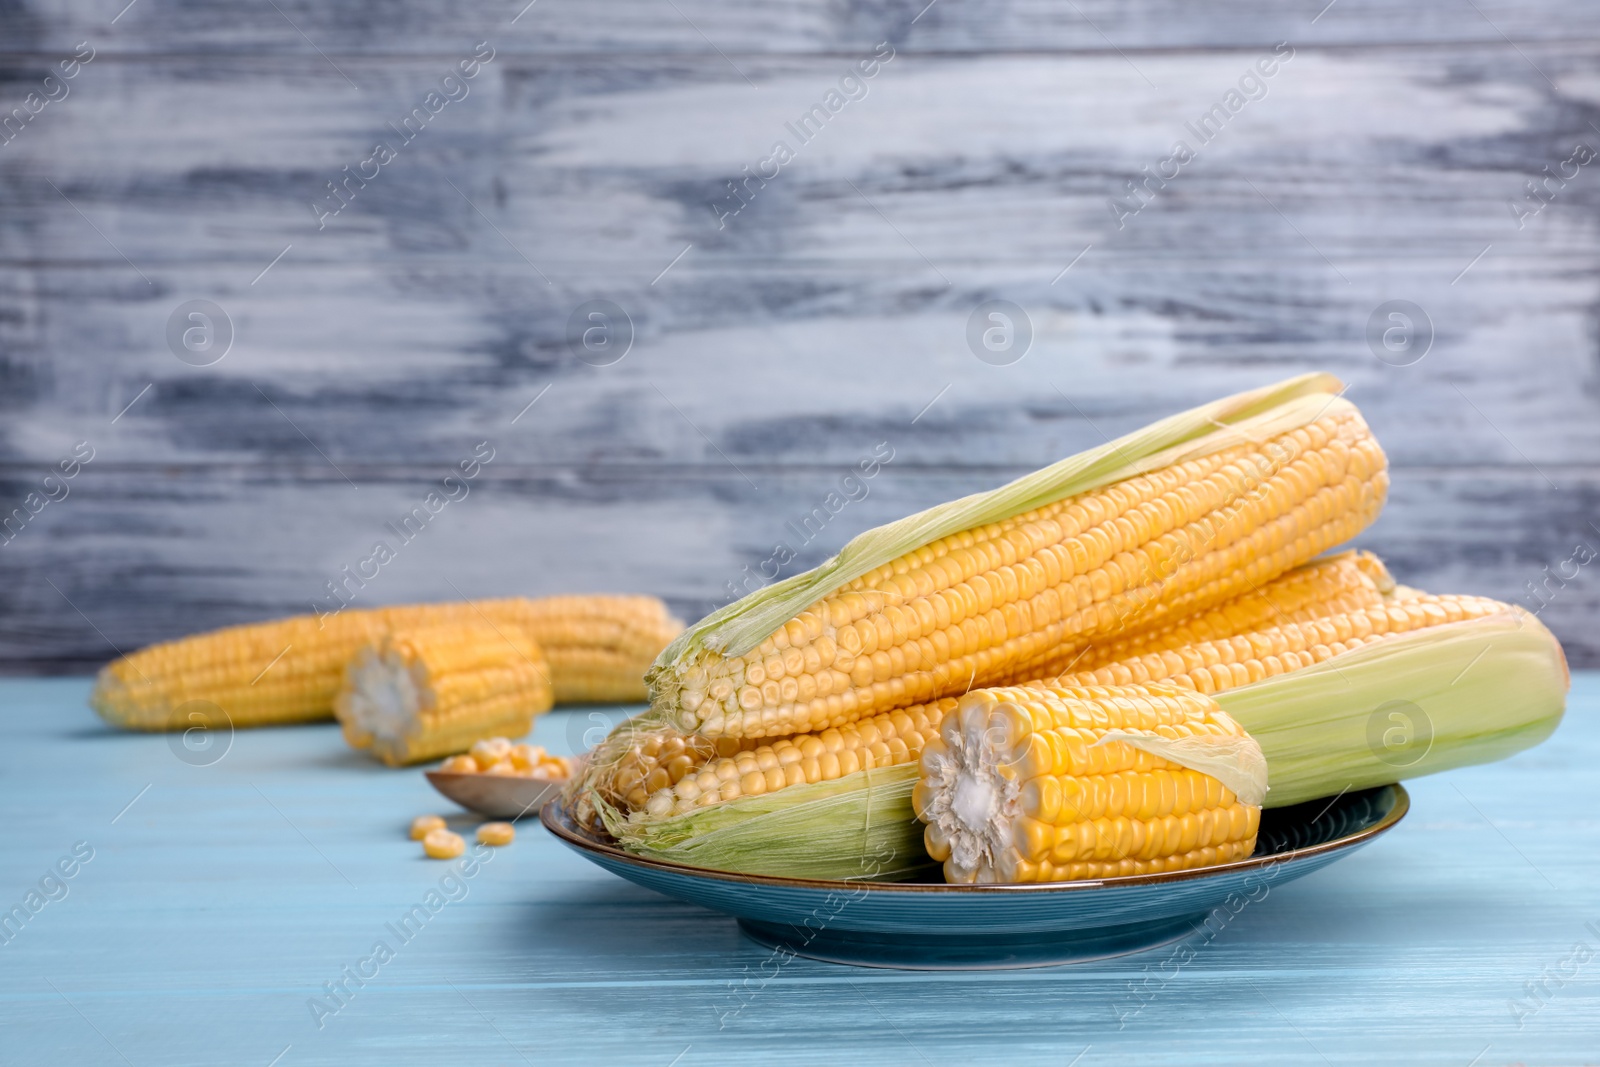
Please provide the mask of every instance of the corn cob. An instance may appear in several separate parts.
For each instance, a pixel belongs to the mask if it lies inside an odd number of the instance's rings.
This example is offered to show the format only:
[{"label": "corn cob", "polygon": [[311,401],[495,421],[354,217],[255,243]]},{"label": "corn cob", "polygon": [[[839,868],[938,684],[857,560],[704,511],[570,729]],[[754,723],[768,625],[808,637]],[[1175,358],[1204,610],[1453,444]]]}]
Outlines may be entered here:
[{"label": "corn cob", "polygon": [[1483,597],[1425,594],[1409,599],[1272,627],[1257,631],[1140,655],[1091,670],[1074,672],[1045,682],[1023,683],[1030,685],[1133,685],[1164,681],[1204,693],[1217,693],[1326,661],[1361,646],[1415,630],[1489,616],[1509,610],[1508,605]]},{"label": "corn cob", "polygon": [[1290,623],[1304,622],[1383,604],[1396,585],[1383,564],[1373,553],[1350,550],[1313,560],[1260,587],[1251,589],[1216,607],[1156,629],[1090,646],[1068,669],[1079,674],[1112,663]]},{"label": "corn cob", "polygon": [[[1475,598],[1413,595],[1388,607],[1423,601],[1419,629],[1392,628],[1379,639],[1343,644],[1343,651],[1293,669],[1288,656],[1265,651],[1240,687],[1219,690],[1210,696],[1260,743],[1268,759],[1271,789],[1265,806],[1276,807],[1507,756],[1547,737],[1561,718],[1568,677],[1559,644],[1536,619],[1517,608]],[[921,838],[906,831],[917,765],[911,762],[747,795],[726,799],[704,790],[691,807],[674,788],[655,789],[641,805],[643,776],[635,776],[630,797],[620,797],[595,770],[569,787],[568,799],[576,815],[602,825],[626,847],[679,862],[799,877],[907,877],[919,873]],[[672,785],[697,778],[709,765],[754,748],[762,742],[654,735],[641,745],[636,737],[632,754],[644,764],[650,743],[678,758],[667,776]],[[1388,751],[1388,712],[1399,706],[1422,731],[1398,752]],[[908,721],[938,719],[926,707],[902,709]],[[897,859],[886,867],[873,858],[887,851]],[[1185,679],[1174,673],[1163,685],[1181,685]],[[1248,635],[1253,642],[1283,627]],[[1336,647],[1312,645],[1319,655]]]},{"label": "corn cob", "polygon": [[[1546,739],[1562,719],[1571,677],[1559,642],[1535,616],[1510,604],[1493,613],[1395,634],[1351,650],[1332,659],[1216,694],[1215,701],[1260,743],[1268,761],[1270,792],[1267,807],[1279,807],[1509,757]],[[1401,726],[1401,736],[1391,739],[1388,731]]]},{"label": "corn cob", "polygon": [[[953,697],[812,735],[791,735],[782,739],[710,738],[659,730],[640,736],[632,749],[592,780],[612,805],[638,819],[649,804],[653,817],[770,790],[748,776],[755,770],[770,772],[773,759],[793,761],[797,746],[838,745],[855,752],[865,734],[905,739],[909,747],[887,764],[879,760],[858,765],[878,767],[916,761],[920,752],[920,739],[929,736]],[[1077,661],[1071,679],[1084,678],[1088,668],[1156,650],[1173,649],[1291,621],[1308,621],[1381,604],[1393,581],[1375,555],[1348,551],[1309,562],[1256,589],[1205,612],[1148,634],[1112,642],[1104,655],[1092,647]],[[840,777],[842,767],[857,768],[860,754],[818,767],[822,779]],[[806,765],[801,768],[808,783],[820,780]],[[779,761],[787,776],[800,777],[789,769],[794,763]],[[715,775],[721,784],[713,789],[705,772]],[[1110,684],[1097,676],[1090,684]]]},{"label": "corn cob", "polygon": [[[942,506],[953,516],[1005,514],[930,538],[919,535],[959,523],[939,508],[863,536],[822,569],[767,589],[703,621],[667,649],[650,675],[653,710],[661,724],[704,735],[758,738],[813,731],[988,685],[1052,675],[1067,667],[1086,645],[1162,625],[1248,591],[1354,535],[1377,515],[1388,487],[1384,456],[1353,406],[1324,392],[1337,385],[1315,378],[1285,388],[1310,390],[1272,410],[1279,421],[1166,447],[1165,424],[1032,477],[1040,483],[1089,486],[1028,507],[1002,509],[1011,499],[1039,500],[1029,478],[979,499]],[[1061,476],[1126,453],[1137,457],[1098,479],[1074,480]],[[1259,411],[1263,394],[1230,399],[1236,408]],[[780,614],[791,602],[804,610]]]},{"label": "corn cob", "polygon": [[652,661],[684,627],[658,598],[640,596],[559,596],[528,601],[521,623],[539,644],[551,666],[556,703],[634,703],[646,700],[645,674]]},{"label": "corn cob", "polygon": [[[1205,694],[1219,693],[1329,660],[1368,644],[1426,628],[1490,616],[1512,610],[1501,602],[1481,597],[1421,594],[1396,603],[1378,592],[1369,575],[1385,574],[1375,556],[1361,560],[1349,554],[1296,571],[1202,618],[1135,643],[1133,647],[1161,646],[1197,632],[1228,634],[1215,640],[1171,646],[1092,669],[1018,684],[1040,689],[1058,686],[1113,686],[1165,682]],[[685,814],[699,808],[800,784],[840,778],[857,770],[893,766],[918,760],[920,744],[931,735],[956,698],[946,698],[815,733],[775,739],[714,739],[656,731],[641,737],[610,773],[598,767],[590,779],[612,805],[636,821]],[[1241,633],[1227,632],[1276,609],[1297,621]],[[802,751],[824,758],[802,762]]]},{"label": "corn cob", "polygon": [[1133,688],[1014,687],[981,690],[962,697],[924,749],[911,803],[925,826],[925,844],[930,857],[943,863],[947,882],[1034,882],[1089,879],[1180,870],[1243,859],[1253,851],[1262,800],[1266,793],[1266,765],[1259,746],[1209,698],[1186,690]]},{"label": "corn cob", "polygon": [[238,727],[330,719],[346,665],[360,648],[398,629],[488,623],[507,636],[520,627],[540,645],[549,640],[552,683],[558,699],[641,699],[643,669],[681,625],[652,597],[588,597],[518,598],[342,611],[336,615],[294,617],[278,621],[237,626],[147,647],[103,667],[89,703],[108,722],[133,730],[178,730],[191,725],[184,707],[195,700],[221,708]]},{"label": "corn cob", "polygon": [[449,625],[393,632],[359,650],[349,665],[334,707],[346,740],[354,748],[367,749],[392,767],[465,751],[483,739],[527,734],[534,716],[552,707],[550,670],[538,646],[520,627],[458,622]]},{"label": "corn cob", "polygon": [[[818,733],[761,741],[658,734],[642,741],[611,775],[596,779],[610,802],[634,818],[661,818],[806,782],[835,779],[858,770],[913,762],[957,698],[946,698]],[[1134,685],[1162,681],[1210,695],[1323,661],[1375,641],[1426,627],[1481,617],[1507,610],[1507,606],[1487,598],[1426,595],[1402,604],[1384,606],[1384,598],[1370,587],[1379,606],[1346,610],[1351,597],[1337,583],[1320,588],[1330,599],[1302,601],[1294,615],[1307,621],[1175,647],[1055,678],[1018,683],[1029,687]],[[1302,592],[1303,576],[1292,573],[1260,590],[1265,598],[1289,605]],[[1243,611],[1222,615],[1211,633],[1227,629],[1221,622],[1241,620]],[[802,761],[802,751],[817,757]]]},{"label": "corn cob", "polygon": [[780,738],[728,756],[714,756],[696,765],[683,760],[656,768],[644,780],[623,776],[617,785],[628,789],[622,800],[648,818],[662,818],[723,802],[775,792],[790,786],[835,780],[851,774],[916,762],[926,742],[935,735],[941,717],[956,705],[956,697],[884,714],[819,733]]},{"label": "corn cob", "polygon": [[360,648],[397,629],[480,622],[486,617],[509,630],[522,602],[514,599],[347,610],[325,617],[306,615],[273,622],[237,626],[148,647],[108,664],[101,672],[89,703],[108,722],[130,729],[153,730],[181,729],[189,725],[182,711],[186,702],[203,701],[220,707],[236,727],[311,721],[330,717],[347,663]]}]

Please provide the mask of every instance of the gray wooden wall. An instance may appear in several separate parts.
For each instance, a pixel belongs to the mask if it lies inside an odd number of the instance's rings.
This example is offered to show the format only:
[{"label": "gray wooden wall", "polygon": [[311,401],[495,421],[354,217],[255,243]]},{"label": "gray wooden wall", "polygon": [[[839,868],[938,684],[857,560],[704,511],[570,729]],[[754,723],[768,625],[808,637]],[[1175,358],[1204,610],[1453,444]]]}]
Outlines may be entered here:
[{"label": "gray wooden wall", "polygon": [[[49,499],[0,549],[0,670],[78,672],[136,645],[205,627],[306,610],[383,538],[397,552],[357,594],[357,603],[578,589],[657,592],[691,618],[714,604],[882,441],[894,456],[805,548],[797,565],[813,564],[861,528],[1005,479],[1196,401],[1314,368],[1343,376],[1394,464],[1390,508],[1363,540],[1413,584],[1518,599],[1583,543],[1600,548],[1597,367],[1600,162],[1574,162],[1600,146],[1600,6],[1567,0],[1322,1],[1032,0],[741,0],[386,0],[0,0],[0,273],[0,512]],[[1578,665],[1600,665],[1598,567],[1572,565],[1544,611]],[[1004,367],[979,360],[966,340],[972,310],[996,298],[1024,308],[1034,335],[1025,358]],[[633,346],[619,362],[577,358],[568,321],[587,300],[611,300],[632,319]],[[485,440],[494,455],[408,544],[388,531]],[[1429,323],[1396,352],[1368,340],[1375,310],[1393,299],[1420,306]],[[728,182],[765,166],[779,140],[795,155],[733,215]],[[197,299],[224,311],[213,335],[180,336]],[[1127,184],[1166,169],[1180,138],[1194,156],[1136,200]],[[893,51],[874,75],[829,98],[861,60]],[[828,120],[807,144],[788,128],[816,104]],[[444,81],[480,44],[494,52],[470,80]],[[367,166],[337,215],[326,184]],[[1219,132],[1203,145],[1189,128],[1209,112]]]}]

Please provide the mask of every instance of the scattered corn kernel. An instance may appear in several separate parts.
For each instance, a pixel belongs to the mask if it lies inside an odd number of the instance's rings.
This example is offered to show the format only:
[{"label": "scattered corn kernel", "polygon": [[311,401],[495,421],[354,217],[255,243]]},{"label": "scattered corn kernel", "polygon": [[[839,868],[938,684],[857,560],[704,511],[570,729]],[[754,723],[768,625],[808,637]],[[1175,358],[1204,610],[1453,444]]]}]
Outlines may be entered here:
[{"label": "scattered corn kernel", "polygon": [[515,830],[511,823],[505,822],[493,822],[480,825],[476,833],[477,841],[482,844],[492,846],[502,846],[509,845],[514,840]]},{"label": "scattered corn kernel", "polygon": [[428,857],[438,859],[452,859],[461,856],[465,849],[465,842],[461,836],[447,829],[441,827],[429,831],[423,839],[424,852]]},{"label": "scattered corn kernel", "polygon": [[410,837],[414,840],[422,840],[432,831],[444,829],[446,825],[445,820],[440,816],[429,814],[416,817],[413,821],[410,828]]}]

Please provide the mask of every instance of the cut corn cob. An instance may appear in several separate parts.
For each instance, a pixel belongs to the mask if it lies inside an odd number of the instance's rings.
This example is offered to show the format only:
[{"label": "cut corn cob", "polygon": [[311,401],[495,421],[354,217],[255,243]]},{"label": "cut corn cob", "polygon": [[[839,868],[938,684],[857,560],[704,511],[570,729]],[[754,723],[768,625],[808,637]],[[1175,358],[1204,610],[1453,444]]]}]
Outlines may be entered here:
[{"label": "cut corn cob", "polygon": [[947,505],[861,536],[825,567],[765,589],[698,624],[665,651],[651,672],[652,713],[659,725],[706,735],[757,738],[819,730],[982,686],[1051,675],[1065,669],[1087,644],[1155,627],[1246,592],[1354,535],[1374,519],[1387,492],[1386,460],[1353,406],[1333,395],[1338,382],[1314,375],[1188,413],[994,491]]},{"label": "cut corn cob", "polygon": [[658,654],[683,630],[682,622],[671,615],[663,602],[651,596],[554,596],[528,601],[521,622],[543,650],[552,670],[555,701],[559,704],[582,703],[632,703],[646,700],[645,673]]},{"label": "cut corn cob", "polygon": [[520,598],[354,610],[321,617],[306,615],[273,622],[238,626],[152,646],[113,661],[102,670],[89,703],[106,721],[125,728],[145,730],[183,729],[191,725],[185,706],[197,700],[221,708],[237,728],[330,718],[346,665],[358,649],[398,629],[461,624],[490,624],[509,637],[520,627],[542,645],[541,638],[552,642],[551,682],[559,700],[642,699],[644,667],[681,627],[653,597],[584,597]]},{"label": "cut corn cob", "polygon": [[482,623],[459,623],[392,633],[360,650],[350,664],[334,709],[351,747],[367,749],[393,767],[467,750],[490,737],[504,744],[507,773],[514,773],[510,744],[503,735],[522,736],[531,728],[533,717],[552,707],[549,669],[538,646],[522,629]]},{"label": "cut corn cob", "polygon": [[1116,687],[1012,687],[977,691],[961,698],[924,749],[911,803],[924,824],[928,855],[943,863],[947,882],[1037,882],[1088,879],[1181,870],[1246,858],[1253,850],[1268,771],[1259,746],[1207,696],[1174,688]]}]

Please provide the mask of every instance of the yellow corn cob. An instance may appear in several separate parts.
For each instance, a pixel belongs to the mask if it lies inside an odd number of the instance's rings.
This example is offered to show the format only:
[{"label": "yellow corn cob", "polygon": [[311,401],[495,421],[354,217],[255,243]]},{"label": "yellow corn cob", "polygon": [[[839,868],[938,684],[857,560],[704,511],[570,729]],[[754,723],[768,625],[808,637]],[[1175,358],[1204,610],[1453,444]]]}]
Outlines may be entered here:
[{"label": "yellow corn cob", "polygon": [[556,703],[632,703],[646,700],[644,676],[652,661],[684,627],[658,598],[640,596],[558,596],[529,601],[521,622],[541,647],[552,668]]},{"label": "yellow corn cob", "polygon": [[1033,686],[1068,685],[1133,685],[1164,681],[1209,694],[1243,686],[1334,658],[1361,646],[1420,629],[1483,617],[1510,610],[1508,605],[1484,597],[1420,594],[1410,598],[1209,641],[1151,652],[1091,670],[1077,671],[1049,681],[1024,683]]},{"label": "yellow corn cob", "polygon": [[[641,817],[658,819],[733,800],[766,794],[794,785],[834,780],[855,773],[915,762],[945,712],[954,709],[956,697],[884,714],[819,733],[781,738],[727,755],[713,756],[697,764],[683,760],[657,768],[622,797],[627,807],[644,810]],[[633,780],[624,778],[618,785],[633,785]]]},{"label": "yellow corn cob", "polygon": [[934,541],[855,579],[778,628],[750,652],[733,658],[702,648],[653,674],[653,703],[677,729],[712,736],[761,738],[818,730],[987,685],[1047,676],[1065,669],[1087,644],[1153,628],[1248,592],[1360,531],[1378,515],[1388,487],[1384,456],[1355,408],[1329,405],[1329,414],[1258,445],[1232,447]]},{"label": "yellow corn cob", "polygon": [[[822,732],[770,740],[696,737],[656,732],[640,740],[610,774],[598,770],[595,782],[612,805],[636,819],[658,819],[804,782],[833,780],[855,771],[916,761],[923,743],[957,698],[946,698]],[[1303,621],[1175,647],[1055,678],[1018,683],[1033,688],[1127,685],[1162,682],[1212,695],[1324,661],[1368,644],[1429,627],[1480,618],[1510,610],[1503,602],[1469,596],[1420,594],[1396,603],[1374,592],[1378,605],[1346,610],[1350,597],[1335,584],[1321,586],[1330,600],[1302,599],[1294,614]],[[1289,607],[1303,593],[1304,573],[1293,572],[1262,588],[1264,598]],[[872,740],[901,739],[906,750],[892,746],[892,757],[885,761],[881,744],[870,758],[863,750]],[[800,752],[835,753],[835,758],[801,764]]]},{"label": "yellow corn cob", "polygon": [[[1391,629],[1379,639],[1311,647],[1334,657],[1291,670],[1292,654],[1273,655],[1270,646],[1240,681],[1266,677],[1206,696],[1253,736],[1269,760],[1271,791],[1265,803],[1279,807],[1508,756],[1547,737],[1561,718],[1568,677],[1559,644],[1535,618],[1514,607],[1471,598],[1437,598],[1411,593],[1385,608],[1420,601],[1419,629]],[[604,772],[579,777],[566,793],[575,815],[610,833],[623,847],[676,862],[737,871],[815,878],[914,878],[924,857],[924,830],[911,809],[918,764],[902,764],[746,795],[728,801],[703,795],[686,811],[670,790],[666,815],[658,791],[640,808],[643,777],[636,766],[628,801],[606,793]],[[668,776],[675,783],[700,774],[707,759],[739,769],[738,756],[761,741],[654,737],[637,753],[670,751],[681,759]],[[1414,731],[1396,741],[1373,737],[1373,717],[1398,706]],[[610,739],[636,745],[639,726],[658,729],[635,718]],[[1121,872],[1119,868],[1042,872],[1057,877]],[[1194,770],[1207,770],[1191,756],[1154,752]],[[1151,685],[1180,694],[1174,680]],[[1259,630],[1248,641],[1283,636]],[[1392,627],[1397,617],[1386,611],[1384,625]],[[803,746],[807,738],[790,737],[785,742]],[[908,721],[926,710],[907,708]],[[1231,669],[1218,684],[1235,682]]]},{"label": "yellow corn cob", "polygon": [[[771,771],[767,764],[783,752],[786,777],[802,777],[788,770],[798,748],[841,743],[854,752],[871,725],[880,736],[905,738],[907,749],[902,756],[897,748],[891,765],[917,760],[922,740],[954,700],[944,698],[816,734],[792,735],[765,745],[760,738],[708,738],[657,730],[636,739],[631,749],[595,781],[611,804],[624,812],[648,811],[650,818],[770,790],[749,776],[752,770]],[[1306,621],[1381,604],[1392,581],[1380,560],[1369,553],[1348,551],[1305,564],[1242,596],[1155,632],[1109,643],[1106,654],[1095,656],[1100,648],[1088,649],[1069,678],[1085,678],[1088,669],[1156,650],[1172,649],[1272,626],[1279,621]],[[868,764],[843,754],[834,762],[818,765],[820,777],[806,772],[802,781],[828,780]],[[706,771],[721,781],[713,794]]]},{"label": "yellow corn cob", "polygon": [[237,626],[147,647],[103,667],[89,703],[105,720],[129,729],[166,730],[189,726],[184,706],[195,700],[221,708],[235,727],[311,721],[330,717],[346,665],[358,649],[397,629],[482,621],[485,616],[509,632],[523,601],[511,599],[350,610],[320,618],[309,615],[271,622]]},{"label": "yellow corn cob", "polygon": [[1035,882],[1090,879],[1181,870],[1244,859],[1253,851],[1266,779],[1265,761],[1257,744],[1207,696],[1179,690],[1053,687],[988,689],[968,694],[943,718],[938,735],[925,746],[911,803],[925,825],[924,840],[929,855],[942,862],[947,882]]},{"label": "yellow corn cob", "polygon": [[531,727],[533,718],[553,706],[550,670],[538,646],[521,628],[481,622],[455,622],[448,625],[397,631],[361,648],[349,664],[334,709],[351,747],[365,748],[393,767],[465,751],[481,739],[524,736]]},{"label": "yellow corn cob", "polygon": [[311,721],[331,717],[345,666],[358,649],[396,630],[441,625],[490,623],[508,636],[520,627],[542,647],[549,640],[552,651],[547,653],[557,700],[642,700],[644,668],[682,626],[657,599],[644,597],[562,597],[533,600],[518,598],[353,610],[320,617],[310,615],[232,627],[148,647],[103,667],[89,703],[105,720],[128,729],[166,730],[190,727],[189,711],[220,707],[236,727]]},{"label": "yellow corn cob", "polygon": [[1395,584],[1380,560],[1370,552],[1351,550],[1311,561],[1211,609],[1177,621],[1153,631],[1145,631],[1088,647],[1069,669],[1076,674],[1149,653],[1175,649],[1290,623],[1302,622],[1380,605]]}]

